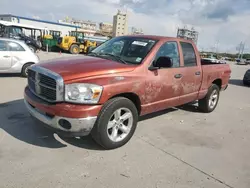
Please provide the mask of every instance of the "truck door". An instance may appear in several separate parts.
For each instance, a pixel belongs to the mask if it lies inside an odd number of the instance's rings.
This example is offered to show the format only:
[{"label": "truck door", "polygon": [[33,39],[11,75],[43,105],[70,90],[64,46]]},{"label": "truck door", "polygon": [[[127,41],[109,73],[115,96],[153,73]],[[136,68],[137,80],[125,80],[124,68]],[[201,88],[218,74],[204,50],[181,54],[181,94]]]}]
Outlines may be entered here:
[{"label": "truck door", "polygon": [[173,66],[170,68],[162,68],[152,71],[147,72],[149,75],[145,83],[146,85],[145,89],[147,106],[145,106],[146,112],[152,112],[158,110],[162,110],[171,107],[179,105],[179,99],[181,88],[181,80],[180,76],[181,72],[180,67],[180,58],[178,45],[176,41],[169,41],[162,44],[155,56],[154,61],[158,59],[159,57],[163,56],[167,56],[171,58],[173,62]]},{"label": "truck door", "polygon": [[196,56],[200,54],[196,54],[193,46],[192,43],[184,42],[180,42],[182,56],[183,58],[184,64],[182,70],[181,86],[180,101],[183,104],[194,101],[197,99],[198,93],[201,85],[202,79],[202,72],[200,64],[198,61],[199,58]]},{"label": "truck door", "polygon": [[11,63],[12,61],[11,54],[8,47],[7,42],[3,40],[0,40],[0,70],[7,70],[11,68]]}]

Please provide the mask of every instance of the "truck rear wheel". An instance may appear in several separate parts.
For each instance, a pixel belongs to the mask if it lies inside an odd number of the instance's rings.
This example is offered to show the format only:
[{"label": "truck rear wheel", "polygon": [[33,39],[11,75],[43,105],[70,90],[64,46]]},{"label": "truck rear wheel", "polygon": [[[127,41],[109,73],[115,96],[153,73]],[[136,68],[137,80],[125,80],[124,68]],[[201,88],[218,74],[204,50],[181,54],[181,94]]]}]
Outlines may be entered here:
[{"label": "truck rear wheel", "polygon": [[207,94],[203,99],[199,100],[198,105],[199,103],[199,107],[203,112],[208,113],[212,112],[217,106],[219,99],[220,93],[220,89],[217,84],[212,84],[212,86],[208,89],[208,93]]},{"label": "truck rear wheel", "polygon": [[71,45],[70,49],[70,53],[73,54],[79,54],[80,50],[78,45],[74,44],[72,45]]},{"label": "truck rear wheel", "polygon": [[111,99],[106,103],[105,103],[99,115],[95,125],[92,130],[91,134],[94,140],[105,149],[114,149],[122,146],[126,144],[131,138],[135,132],[138,120],[138,112],[133,102],[126,98],[122,97],[119,97]]}]

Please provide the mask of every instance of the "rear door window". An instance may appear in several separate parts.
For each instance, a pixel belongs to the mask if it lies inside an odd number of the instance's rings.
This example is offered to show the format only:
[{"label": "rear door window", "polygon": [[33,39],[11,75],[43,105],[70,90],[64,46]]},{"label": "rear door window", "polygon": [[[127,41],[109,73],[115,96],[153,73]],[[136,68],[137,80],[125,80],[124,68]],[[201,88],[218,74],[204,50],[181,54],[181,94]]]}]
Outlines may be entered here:
[{"label": "rear door window", "polygon": [[195,51],[192,44],[191,43],[181,42],[180,42],[183,54],[184,62],[184,66],[187,67],[197,66],[197,63]]}]

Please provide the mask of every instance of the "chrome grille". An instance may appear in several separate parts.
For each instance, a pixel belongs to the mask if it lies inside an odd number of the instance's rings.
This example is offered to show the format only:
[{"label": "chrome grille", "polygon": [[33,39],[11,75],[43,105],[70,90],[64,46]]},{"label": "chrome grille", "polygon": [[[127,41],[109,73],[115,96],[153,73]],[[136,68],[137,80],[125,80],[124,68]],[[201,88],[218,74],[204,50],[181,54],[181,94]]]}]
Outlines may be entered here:
[{"label": "chrome grille", "polygon": [[50,102],[54,102],[63,101],[63,80],[61,76],[44,68],[37,66],[32,66],[28,71],[28,81],[29,89],[37,96],[45,100]]},{"label": "chrome grille", "polygon": [[44,85],[49,86],[51,88],[56,88],[56,80],[54,80],[54,79],[49,77],[45,75],[39,74],[40,78],[40,83]]}]

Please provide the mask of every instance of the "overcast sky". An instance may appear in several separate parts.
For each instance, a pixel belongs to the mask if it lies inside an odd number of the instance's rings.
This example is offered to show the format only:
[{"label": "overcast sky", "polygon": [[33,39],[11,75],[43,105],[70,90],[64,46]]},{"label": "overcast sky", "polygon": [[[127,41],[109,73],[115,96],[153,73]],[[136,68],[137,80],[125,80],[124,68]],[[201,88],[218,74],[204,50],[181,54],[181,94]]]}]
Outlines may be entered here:
[{"label": "overcast sky", "polygon": [[220,51],[235,51],[238,44],[242,41],[246,41],[246,51],[250,51],[250,0],[90,0],[74,0],[76,1],[65,0],[0,0],[0,13],[10,13],[21,16],[31,17],[35,16],[41,19],[57,21],[58,19],[62,19],[67,16],[87,20],[91,20],[99,22],[112,22],[112,16],[117,12],[117,8],[127,8],[129,15],[129,26],[135,26],[143,29],[145,34],[161,35],[168,36],[176,36],[177,28],[185,25],[192,26],[199,31],[198,47],[201,49],[210,50],[214,47],[217,41]]}]

